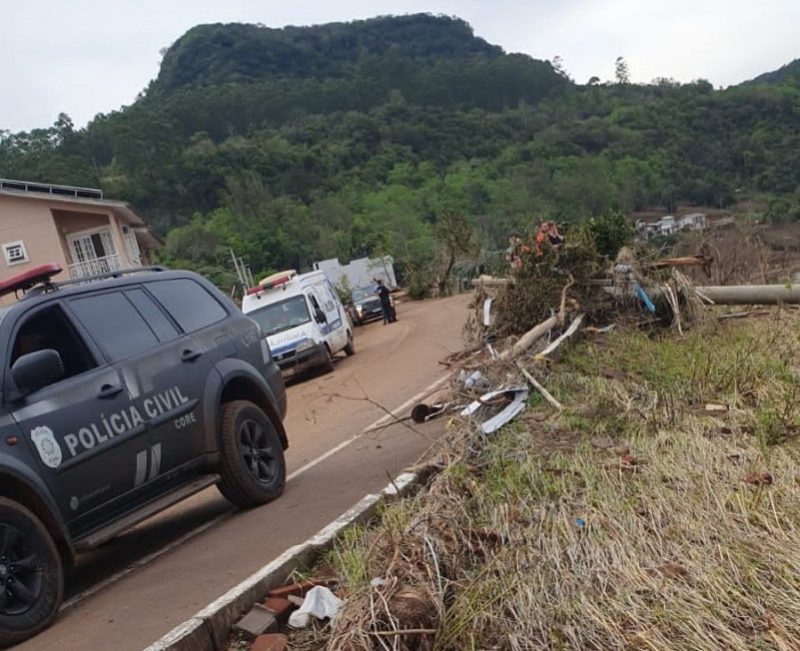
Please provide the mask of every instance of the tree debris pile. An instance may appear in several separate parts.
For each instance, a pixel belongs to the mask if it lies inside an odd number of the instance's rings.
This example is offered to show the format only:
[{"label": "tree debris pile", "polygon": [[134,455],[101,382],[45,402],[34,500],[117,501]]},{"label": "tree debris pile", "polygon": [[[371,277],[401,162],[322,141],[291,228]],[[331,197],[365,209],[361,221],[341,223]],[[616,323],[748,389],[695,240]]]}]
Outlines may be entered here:
[{"label": "tree debris pile", "polygon": [[494,308],[496,315],[494,330],[499,337],[522,334],[534,324],[542,321],[552,315],[552,311],[561,305],[563,289],[567,288],[566,296],[572,309],[600,311],[610,308],[613,302],[612,297],[590,281],[603,277],[603,273],[609,266],[597,252],[593,239],[586,230],[572,233],[566,242],[557,250],[547,247],[543,248],[540,255],[529,254],[520,256],[521,265],[513,274],[513,284],[506,285],[498,293],[497,302]]},{"label": "tree debris pile", "polygon": [[[530,355],[488,361],[484,351],[458,362],[483,368],[488,385],[524,383],[520,367],[539,379],[562,407],[558,409],[532,391],[527,411],[493,436],[482,433],[479,420],[450,419],[449,432],[424,462],[440,470],[423,493],[388,506],[373,526],[349,532],[325,559],[326,569],[340,578],[343,606],[331,624],[321,625],[292,642],[292,649],[374,650],[473,649],[648,649],[652,650],[793,649],[800,638],[800,536],[795,523],[800,522],[799,394],[800,320],[795,311],[777,308],[761,319],[702,322],[682,337],[670,332],[657,339],[636,329],[620,327],[564,348],[560,364],[532,361]],[[452,400],[464,404],[486,389],[457,377]]]},{"label": "tree debris pile", "polygon": [[709,256],[701,255],[651,260],[638,258],[641,253],[627,247],[619,248],[613,260],[598,251],[597,239],[589,227],[579,227],[569,232],[564,242],[557,247],[543,247],[535,252],[526,248],[515,260],[515,265],[507,278],[480,277],[475,283],[474,310],[467,323],[467,337],[474,342],[487,341],[522,334],[533,324],[557,313],[562,324],[569,315],[586,314],[587,325],[601,326],[626,323],[658,323],[678,329],[702,315],[702,306],[691,281],[680,269],[687,267],[702,267],[708,269],[713,261]]}]

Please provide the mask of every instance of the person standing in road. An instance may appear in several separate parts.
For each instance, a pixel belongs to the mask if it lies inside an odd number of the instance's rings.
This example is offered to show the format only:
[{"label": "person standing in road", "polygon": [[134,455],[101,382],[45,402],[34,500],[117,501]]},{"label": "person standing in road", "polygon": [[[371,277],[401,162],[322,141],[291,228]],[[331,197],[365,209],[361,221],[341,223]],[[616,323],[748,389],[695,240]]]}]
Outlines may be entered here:
[{"label": "person standing in road", "polygon": [[385,325],[394,321],[392,313],[392,309],[389,290],[384,284],[382,279],[377,279],[377,285],[375,293],[378,294],[380,300],[383,318],[383,324]]}]

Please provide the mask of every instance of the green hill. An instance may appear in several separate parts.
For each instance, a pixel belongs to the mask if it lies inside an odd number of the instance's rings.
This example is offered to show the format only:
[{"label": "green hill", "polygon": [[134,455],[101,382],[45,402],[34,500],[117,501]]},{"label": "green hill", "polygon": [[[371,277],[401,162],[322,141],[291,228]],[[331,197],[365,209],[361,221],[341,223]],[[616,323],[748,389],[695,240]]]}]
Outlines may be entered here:
[{"label": "green hill", "polygon": [[774,71],[768,72],[760,75],[746,83],[751,84],[777,84],[792,83],[796,85],[800,85],[800,58],[789,63]]},{"label": "green hill", "polygon": [[494,58],[503,57],[502,49],[474,36],[471,27],[464,21],[429,15],[413,15],[394,18],[385,17],[348,23],[335,23],[310,27],[289,27],[277,29],[241,24],[200,25],[190,30],[166,51],[153,92],[168,92],[184,86],[211,85],[279,78],[319,79],[350,77],[369,61],[391,58],[402,61],[407,67],[416,67],[433,61],[469,59],[479,54]]},{"label": "green hill", "polygon": [[746,195],[774,202],[773,215],[792,219],[800,210],[800,89],[786,74],[717,92],[707,81],[642,85],[606,82],[580,87],[547,62],[505,52],[475,36],[470,26],[459,19],[423,14],[317,26],[274,29],[249,25],[206,25],[193,28],[167,50],[158,76],[133,105],[94,119],[85,129],[75,130],[66,115],[50,128],[0,136],[0,176],[102,187],[108,195],[130,200],[167,239],[165,261],[198,268],[227,284],[229,245],[248,258],[254,271],[308,267],[314,259],[388,252],[395,255],[406,281],[434,276],[438,252],[450,233],[442,224],[467,223],[483,248],[499,248],[510,229],[524,229],[541,216],[572,222],[613,210],[630,211],[659,205],[670,211],[680,201],[724,207]]}]

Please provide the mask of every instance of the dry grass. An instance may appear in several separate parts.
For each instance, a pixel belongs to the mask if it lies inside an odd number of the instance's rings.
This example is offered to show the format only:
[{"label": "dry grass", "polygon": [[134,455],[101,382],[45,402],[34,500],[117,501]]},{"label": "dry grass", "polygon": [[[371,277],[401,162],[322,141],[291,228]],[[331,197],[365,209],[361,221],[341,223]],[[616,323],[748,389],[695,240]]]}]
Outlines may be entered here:
[{"label": "dry grass", "polygon": [[[545,384],[568,409],[557,417],[534,397],[527,414],[488,442],[463,423],[452,423],[450,435],[434,454],[445,467],[423,495],[388,507],[377,525],[344,538],[326,560],[328,565],[346,580],[346,605],[331,627],[321,628],[299,648],[358,649],[638,649],[647,650],[800,649],[800,450],[795,440],[800,417],[797,395],[800,384],[800,321],[790,313],[777,311],[770,318],[720,325],[709,320],[683,338],[671,335],[656,339],[637,331],[621,332],[576,345],[549,373]],[[727,411],[707,411],[708,402],[727,406]],[[378,576],[383,584],[369,585]]]},{"label": "dry grass", "polygon": [[682,235],[674,249],[675,255],[692,255],[702,250],[715,259],[708,275],[698,270],[691,272],[692,279],[696,284],[781,283],[789,281],[795,273],[800,272],[800,224],[765,225],[741,222],[730,228]]}]

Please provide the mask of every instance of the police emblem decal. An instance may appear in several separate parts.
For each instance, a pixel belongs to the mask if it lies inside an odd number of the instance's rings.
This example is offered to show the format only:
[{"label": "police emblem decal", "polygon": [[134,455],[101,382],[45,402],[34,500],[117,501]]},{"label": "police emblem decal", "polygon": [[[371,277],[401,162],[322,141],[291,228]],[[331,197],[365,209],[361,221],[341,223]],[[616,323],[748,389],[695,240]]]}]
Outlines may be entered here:
[{"label": "police emblem decal", "polygon": [[37,449],[42,461],[47,467],[55,469],[59,467],[63,458],[60,446],[54,435],[53,431],[48,426],[40,426],[31,430],[31,438]]}]

